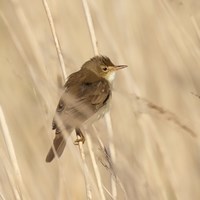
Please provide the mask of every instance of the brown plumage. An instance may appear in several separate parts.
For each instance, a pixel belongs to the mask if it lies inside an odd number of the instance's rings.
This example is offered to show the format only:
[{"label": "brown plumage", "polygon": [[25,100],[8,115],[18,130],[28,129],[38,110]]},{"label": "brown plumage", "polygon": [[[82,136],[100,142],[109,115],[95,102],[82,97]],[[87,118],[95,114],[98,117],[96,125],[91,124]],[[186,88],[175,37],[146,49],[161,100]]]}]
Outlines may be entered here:
[{"label": "brown plumage", "polygon": [[[109,101],[111,96],[111,84],[109,81],[109,73],[115,73],[114,69],[120,68],[120,66],[116,66],[111,62],[109,58],[102,56],[96,56],[91,59],[84,64],[79,71],[71,74],[68,79],[64,86],[65,87],[64,92],[59,101],[53,121],[52,125],[52,129],[55,130],[55,137],[53,143],[54,148],[56,153],[58,157],[60,157],[66,145],[66,142],[63,135],[65,131],[69,134],[75,129],[80,131],[80,127],[87,121],[92,118],[96,115],[100,115],[104,113],[105,108]],[[51,162],[55,156],[52,146],[48,153],[46,158],[46,162]]]}]

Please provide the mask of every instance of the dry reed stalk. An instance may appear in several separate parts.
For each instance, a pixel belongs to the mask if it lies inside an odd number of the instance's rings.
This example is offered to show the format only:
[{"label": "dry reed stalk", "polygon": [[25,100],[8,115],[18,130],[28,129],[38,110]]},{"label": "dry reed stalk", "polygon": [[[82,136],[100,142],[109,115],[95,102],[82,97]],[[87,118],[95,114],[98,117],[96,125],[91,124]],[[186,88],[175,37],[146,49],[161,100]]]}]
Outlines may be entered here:
[{"label": "dry reed stalk", "polygon": [[[112,179],[116,179],[116,183],[118,184],[122,191],[124,195],[124,199],[126,200],[128,199],[126,191],[120,179],[115,172],[113,168],[113,164],[109,154],[108,153],[106,149],[106,148],[98,135],[98,132],[95,126],[93,124],[93,129],[96,134],[98,141],[100,145],[101,150],[103,151],[107,162],[108,162],[108,165],[103,163],[104,162],[100,161],[102,165],[110,171]],[[110,192],[103,186],[104,190],[108,193],[110,197],[112,197],[113,200],[114,198]]]},{"label": "dry reed stalk", "polygon": [[[110,114],[109,112],[105,114],[105,118],[107,129],[108,134],[109,138],[109,149],[111,157],[111,162],[112,164],[115,163],[116,159],[115,149],[113,141],[112,141],[114,136],[113,133],[112,123],[111,120]],[[117,198],[117,193],[116,180],[114,175],[112,172],[111,177],[111,187],[113,199],[116,200]]]},{"label": "dry reed stalk", "polygon": [[[67,80],[67,76],[66,69],[62,53],[58,38],[56,33],[55,26],[53,20],[52,15],[47,2],[46,0],[43,0],[44,9],[45,9],[50,26],[53,38],[55,43],[56,49],[58,56],[61,67],[62,73],[62,75],[65,82]],[[92,198],[91,187],[89,181],[88,175],[87,164],[85,158],[84,150],[83,148],[83,144],[80,140],[79,145],[80,155],[81,155],[83,167],[84,177],[85,182],[86,186],[86,191],[87,199],[91,200]],[[77,136],[77,139],[79,139],[79,136]]]},{"label": "dry reed stalk", "polygon": [[[87,0],[82,0],[83,5],[86,18],[89,30],[92,43],[94,54],[97,55],[99,54],[97,43],[97,41],[94,27],[90,11]],[[110,114],[108,113],[106,113],[105,118],[105,120],[109,136],[109,147],[111,155],[112,162],[114,163],[115,159],[115,150],[114,145],[112,140],[113,136],[113,131]],[[112,196],[114,200],[117,198],[117,192],[115,179],[112,174],[111,176],[111,180]],[[102,184],[98,185],[99,187],[100,185],[99,191],[103,192]],[[94,154],[93,153],[89,148],[90,151],[90,155]],[[97,178],[99,177],[97,173],[96,175],[96,179]],[[101,182],[97,179],[97,183],[99,182]],[[98,174],[99,169],[98,171],[97,169],[96,169]],[[89,143],[88,146],[89,147]],[[94,168],[94,165],[93,166]]]},{"label": "dry reed stalk", "polygon": [[[140,97],[140,90],[135,83],[132,76],[131,78],[130,75],[131,74],[127,74],[125,81],[126,83],[126,87],[128,91],[128,93],[133,94],[137,97]],[[154,137],[164,161],[163,164],[166,169],[170,169],[171,171],[169,172],[168,170],[168,174],[169,176],[171,172],[172,174],[172,168],[170,164],[170,160],[164,157],[167,153],[162,149],[164,148],[159,145],[160,143],[156,141],[158,140]],[[174,114],[170,113],[170,117],[168,119],[173,121],[183,129],[188,132],[192,135],[195,136],[195,133],[190,129],[186,126],[181,123],[180,122]],[[157,130],[150,116],[144,118],[144,116],[141,116],[141,128],[143,125],[143,120],[147,120],[150,125],[155,129],[153,130]],[[160,112],[158,113],[163,113],[161,111],[165,110],[155,105],[154,106],[150,103],[147,103],[143,101],[144,104],[147,104],[148,107],[156,110]],[[118,177],[116,177],[118,181],[117,181],[119,184],[125,195],[125,199],[128,199],[127,196],[126,192],[123,186],[123,185]],[[169,187],[171,187],[171,191],[174,193],[176,193],[172,191],[174,186],[173,184],[172,184],[175,179],[175,175],[173,174],[174,176],[169,178],[172,178],[172,180],[169,180]],[[146,135],[148,134],[146,129],[143,129],[144,134]],[[141,98],[137,98],[136,100],[143,99]],[[170,185],[170,184],[173,186],[172,188]],[[162,179],[159,180],[162,182]],[[164,113],[168,113],[167,111]],[[108,37],[111,38],[112,40],[112,37]],[[113,42],[114,44],[114,41]],[[157,169],[157,166],[156,167]],[[175,194],[174,195],[175,197]]]},{"label": "dry reed stalk", "polygon": [[12,140],[8,127],[1,105],[0,106],[0,120],[1,126],[3,131],[2,131],[6,146],[9,154],[10,160],[12,164],[14,171],[15,176],[17,181],[17,185],[15,186],[12,184],[16,199],[18,200],[25,199],[29,199],[26,192],[25,186],[23,182],[23,179],[21,174],[19,164],[18,166],[17,158],[15,152],[14,146],[13,145]]},{"label": "dry reed stalk", "polygon": [[[197,137],[197,134],[189,127],[179,120],[179,118],[174,113],[163,108],[153,103],[148,100],[143,98],[137,97],[138,100],[142,100],[144,104],[145,103],[146,104],[148,108],[158,112],[160,114],[164,116],[165,116],[165,118],[169,121],[171,121],[187,133],[188,133],[193,137]],[[195,96],[199,97],[196,95],[195,95]]]},{"label": "dry reed stalk", "polygon": [[92,149],[92,142],[90,136],[87,134],[86,133],[86,138],[87,142],[90,155],[92,162],[93,167],[95,174],[96,178],[99,191],[100,195],[102,200],[105,200],[105,196],[103,191],[103,187],[101,179],[101,177],[98,167],[98,165],[97,165],[94,153]]},{"label": "dry reed stalk", "polygon": [[83,8],[84,6],[84,11],[86,18],[87,22],[90,35],[91,39],[94,52],[95,55],[98,55],[99,53],[98,49],[96,36],[93,23],[90,11],[87,0],[82,0]]},{"label": "dry reed stalk", "polygon": [[54,41],[57,53],[59,60],[62,73],[63,79],[65,82],[67,78],[67,76],[66,69],[62,53],[61,49],[57,35],[54,24],[52,16],[50,9],[46,0],[43,0],[43,4],[47,15],[48,20],[51,30],[51,31]]},{"label": "dry reed stalk", "polygon": [[[92,195],[91,186],[89,182],[88,177],[89,173],[86,161],[83,147],[83,143],[81,142],[79,142],[79,148],[81,155],[83,165],[84,177],[85,182],[86,186],[86,192],[87,198],[88,200],[92,200]],[[77,136],[77,139],[79,139],[79,136]]]}]

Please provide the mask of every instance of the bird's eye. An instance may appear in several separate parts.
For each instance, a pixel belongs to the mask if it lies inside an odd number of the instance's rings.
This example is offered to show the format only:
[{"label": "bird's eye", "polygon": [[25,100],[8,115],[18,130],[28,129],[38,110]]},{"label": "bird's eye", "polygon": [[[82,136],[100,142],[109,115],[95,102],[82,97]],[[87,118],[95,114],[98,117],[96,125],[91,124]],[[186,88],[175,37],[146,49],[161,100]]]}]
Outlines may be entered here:
[{"label": "bird's eye", "polygon": [[103,67],[102,69],[105,73],[108,69],[107,67]]}]

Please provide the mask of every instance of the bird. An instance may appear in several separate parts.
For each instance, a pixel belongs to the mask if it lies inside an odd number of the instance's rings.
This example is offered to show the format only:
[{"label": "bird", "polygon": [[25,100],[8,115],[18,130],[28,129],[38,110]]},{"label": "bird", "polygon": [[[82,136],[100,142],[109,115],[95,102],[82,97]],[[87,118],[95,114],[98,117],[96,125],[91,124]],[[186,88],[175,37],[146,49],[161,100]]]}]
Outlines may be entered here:
[{"label": "bird", "polygon": [[69,134],[75,130],[76,134],[81,137],[79,139],[75,140],[74,144],[78,144],[80,142],[85,142],[85,138],[81,130],[82,126],[87,123],[90,124],[102,117],[108,110],[110,104],[110,100],[112,95],[112,84],[114,80],[116,72],[121,69],[127,67],[127,65],[114,65],[112,61],[106,56],[99,55],[93,57],[89,60],[84,63],[80,69],[80,70],[71,74],[64,85],[64,91],[58,103],[53,120],[52,124],[52,128],[55,132],[55,136],[53,142],[53,144],[48,153],[46,157],[46,162],[51,162],[57,155],[58,159],[61,156],[66,145],[66,140],[64,136],[66,132]]}]

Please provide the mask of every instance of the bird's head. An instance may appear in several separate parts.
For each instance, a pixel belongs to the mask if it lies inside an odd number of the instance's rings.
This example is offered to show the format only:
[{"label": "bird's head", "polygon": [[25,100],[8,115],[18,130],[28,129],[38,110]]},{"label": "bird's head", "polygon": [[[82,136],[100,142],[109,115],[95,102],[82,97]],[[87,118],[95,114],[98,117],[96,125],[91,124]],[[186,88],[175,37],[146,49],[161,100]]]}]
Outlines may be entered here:
[{"label": "bird's head", "polygon": [[96,56],[90,59],[90,60],[83,64],[82,69],[86,69],[90,70],[100,77],[104,78],[110,82],[112,82],[114,80],[116,71],[120,70],[118,69],[122,69],[128,66],[126,65],[114,65],[108,57],[104,56]]}]

